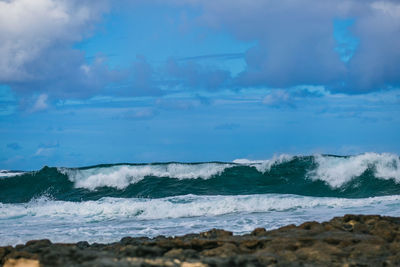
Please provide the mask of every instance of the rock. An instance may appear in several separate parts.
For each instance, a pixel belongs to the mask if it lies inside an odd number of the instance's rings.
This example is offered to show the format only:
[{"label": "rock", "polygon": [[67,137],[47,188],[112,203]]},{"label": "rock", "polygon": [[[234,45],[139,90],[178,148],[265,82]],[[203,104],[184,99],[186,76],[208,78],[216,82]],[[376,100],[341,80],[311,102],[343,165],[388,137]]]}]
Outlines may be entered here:
[{"label": "rock", "polygon": [[244,247],[251,250],[252,249],[254,249],[262,244],[261,243],[259,240],[255,240],[249,239],[251,240],[246,240],[240,243],[240,246],[243,248]]},{"label": "rock", "polygon": [[42,239],[44,240],[32,240],[27,242],[25,246],[31,246],[40,247],[44,247],[48,246],[52,244],[50,240],[46,239]]},{"label": "rock", "polygon": [[89,247],[90,246],[88,242],[84,241],[79,241],[81,242],[76,243],[76,247],[81,248],[79,249],[84,249]]},{"label": "rock", "polygon": [[4,262],[3,261],[3,258],[9,253],[14,250],[13,249],[11,246],[7,246],[5,247],[0,247],[0,263]]},{"label": "rock", "polygon": [[165,252],[164,257],[180,259],[184,259],[189,258],[195,259],[198,258],[198,252],[192,249],[182,249],[178,248],[180,249],[172,249],[166,253]]},{"label": "rock", "polygon": [[235,237],[230,231],[215,229],[198,234],[189,234],[179,237],[169,237],[159,236],[154,239],[125,237],[121,241],[110,244],[90,244],[84,241],[73,244],[53,244],[48,240],[36,240],[12,247],[0,247],[0,263],[7,267],[14,266],[151,266],[179,266],[194,267],[217,266],[328,266],[400,266],[400,218],[371,215],[345,215],[323,223],[313,222],[307,222],[298,226],[290,225],[271,231],[267,231],[263,228],[257,228],[249,234]]},{"label": "rock", "polygon": [[212,229],[208,231],[200,233],[200,237],[207,238],[216,238],[229,237],[233,235],[233,233],[232,232],[219,229]]},{"label": "rock", "polygon": [[10,259],[5,262],[4,267],[39,267],[40,265],[38,260],[36,260],[20,258],[21,259]]},{"label": "rock", "polygon": [[224,258],[233,256],[238,253],[239,250],[238,250],[237,246],[231,243],[226,243],[221,246],[216,248],[205,250],[202,253],[201,251],[201,255],[211,257],[220,257]]},{"label": "rock", "polygon": [[262,236],[266,234],[267,232],[265,228],[257,228],[251,232],[251,235],[256,236]]},{"label": "rock", "polygon": [[181,267],[206,267],[209,266],[205,264],[200,262],[182,262],[181,265]]},{"label": "rock", "polygon": [[122,253],[127,256],[134,257],[156,257],[160,256],[164,254],[165,250],[157,246],[149,247],[151,246],[137,246],[127,245],[127,246],[121,249]]}]

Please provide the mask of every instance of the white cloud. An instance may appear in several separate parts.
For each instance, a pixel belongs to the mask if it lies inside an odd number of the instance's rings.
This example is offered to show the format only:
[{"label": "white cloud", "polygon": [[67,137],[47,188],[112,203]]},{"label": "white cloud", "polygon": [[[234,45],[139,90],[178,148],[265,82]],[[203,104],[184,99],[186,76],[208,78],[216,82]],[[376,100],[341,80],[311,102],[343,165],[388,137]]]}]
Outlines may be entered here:
[{"label": "white cloud", "polygon": [[272,91],[270,94],[268,94],[263,100],[263,104],[270,106],[274,106],[289,105],[293,104],[292,102],[293,100],[291,96],[287,91],[280,89]]},{"label": "white cloud", "polygon": [[42,94],[38,96],[31,110],[31,112],[35,112],[47,109],[48,107],[48,102],[47,104],[48,96],[47,94]]},{"label": "white cloud", "polygon": [[30,77],[30,73],[26,70],[26,64],[30,63],[40,58],[40,60],[46,60],[46,55],[45,50],[56,44],[78,41],[82,38],[89,25],[98,19],[105,7],[103,3],[96,1],[94,5],[87,1],[45,0],[13,0],[9,1],[0,1],[0,41],[0,56],[2,60],[0,62],[0,81],[18,81],[35,77]]},{"label": "white cloud", "polygon": [[[175,0],[171,3],[185,5],[189,4],[201,7],[202,12],[197,22],[216,29],[229,32],[239,40],[258,42],[255,46],[247,51],[246,56],[247,69],[238,76],[237,83],[242,86],[290,87],[302,84],[328,85],[331,90],[362,93],[400,84],[400,76],[397,72],[400,68],[400,0],[328,0],[324,1],[316,0],[239,0],[235,1],[223,0],[210,1],[198,0]],[[334,27],[334,20],[354,19],[354,24],[348,29],[351,35],[359,40],[359,46],[349,62],[343,62],[335,49],[337,43],[333,35]]]},{"label": "white cloud", "polygon": [[[50,94],[52,90],[61,97],[71,91],[76,94],[73,90],[75,85],[82,88],[98,87],[103,85],[102,81],[108,77],[107,70],[102,62],[96,61],[92,65],[86,65],[83,53],[72,48],[73,44],[88,36],[95,23],[99,21],[102,15],[107,9],[107,0],[92,1],[88,0],[0,0],[0,83],[9,84],[15,91],[29,95],[33,92]],[[99,71],[102,79],[93,79],[94,71]],[[64,77],[61,84],[60,77]]]},{"label": "white cloud", "polygon": [[400,7],[399,3],[396,3],[388,1],[376,1],[371,4],[371,7],[381,11],[390,16],[400,18]]}]

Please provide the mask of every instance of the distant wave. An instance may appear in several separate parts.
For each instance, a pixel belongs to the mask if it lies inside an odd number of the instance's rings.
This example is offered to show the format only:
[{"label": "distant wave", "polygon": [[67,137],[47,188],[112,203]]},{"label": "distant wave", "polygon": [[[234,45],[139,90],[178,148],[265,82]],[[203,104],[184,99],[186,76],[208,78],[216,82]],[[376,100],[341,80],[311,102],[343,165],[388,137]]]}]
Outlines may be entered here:
[{"label": "distant wave", "polygon": [[342,197],[353,198],[392,195],[400,195],[400,160],[398,155],[386,153],[365,153],[360,155],[350,156],[318,155],[308,156],[300,156],[280,155],[267,160],[257,160],[239,159],[232,162],[132,164],[124,164],[102,165],[80,168],[57,168],[45,167],[38,171],[24,173],[20,172],[2,171],[0,181],[0,203],[22,203],[41,196],[47,196],[56,200],[76,201],[95,200],[105,197],[115,197],[130,198],[134,197],[157,198],[172,196],[192,194],[199,195],[240,195],[274,193],[279,194],[293,194],[309,196]]}]

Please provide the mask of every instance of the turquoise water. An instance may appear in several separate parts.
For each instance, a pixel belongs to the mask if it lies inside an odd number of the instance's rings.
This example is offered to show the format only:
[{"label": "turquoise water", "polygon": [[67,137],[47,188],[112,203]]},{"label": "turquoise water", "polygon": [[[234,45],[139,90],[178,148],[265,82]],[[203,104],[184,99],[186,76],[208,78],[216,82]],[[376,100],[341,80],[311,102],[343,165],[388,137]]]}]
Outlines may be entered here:
[{"label": "turquoise water", "polygon": [[0,171],[0,227],[1,245],[15,244],[38,238],[48,238],[56,242],[74,242],[82,240],[93,242],[109,242],[116,241],[125,236],[177,235],[202,231],[215,227],[230,230],[237,234],[249,232],[256,227],[275,228],[291,223],[297,224],[310,220],[320,221],[348,213],[378,214],[400,216],[400,160],[398,155],[388,154],[367,153],[347,157],[328,155],[300,156],[280,155],[268,160],[253,161],[242,159],[229,162],[131,164],[102,165],[80,168],[47,167],[31,172]]}]

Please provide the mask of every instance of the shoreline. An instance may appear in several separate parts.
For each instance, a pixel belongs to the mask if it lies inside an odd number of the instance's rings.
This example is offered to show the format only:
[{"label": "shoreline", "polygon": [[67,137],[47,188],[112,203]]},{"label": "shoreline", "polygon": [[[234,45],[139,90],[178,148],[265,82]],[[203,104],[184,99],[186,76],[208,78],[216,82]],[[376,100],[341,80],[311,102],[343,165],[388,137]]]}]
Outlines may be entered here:
[{"label": "shoreline", "polygon": [[188,234],[183,236],[171,237],[158,236],[154,238],[140,237],[135,238],[126,237],[117,242],[106,244],[90,244],[84,241],[76,243],[52,243],[47,239],[29,241],[23,245],[0,247],[0,263],[6,267],[17,266],[182,266],[190,267],[221,266],[300,266],[304,265],[325,266],[400,266],[400,217],[391,217],[375,215],[346,215],[341,217],[336,217],[326,222],[306,222],[298,226],[289,225],[270,231],[260,228],[254,229],[250,234],[240,235],[233,235],[229,231],[214,229],[197,234]]}]

